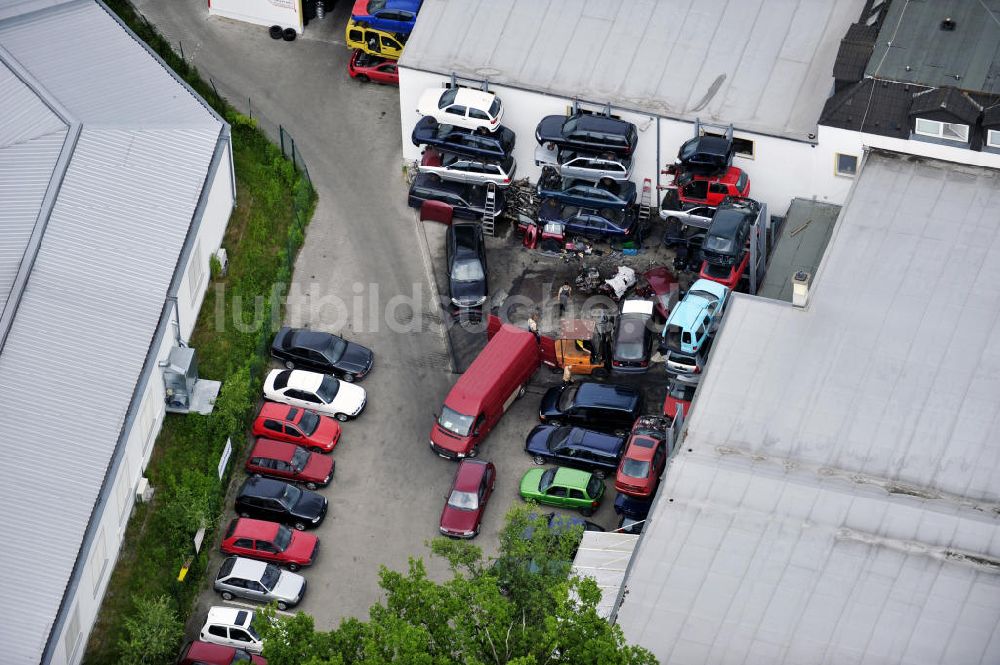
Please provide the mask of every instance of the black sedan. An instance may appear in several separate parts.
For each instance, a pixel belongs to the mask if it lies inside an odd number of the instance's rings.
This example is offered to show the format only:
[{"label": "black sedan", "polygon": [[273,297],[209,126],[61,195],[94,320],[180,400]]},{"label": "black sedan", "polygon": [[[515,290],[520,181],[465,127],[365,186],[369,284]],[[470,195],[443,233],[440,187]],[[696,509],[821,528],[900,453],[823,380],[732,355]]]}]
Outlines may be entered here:
[{"label": "black sedan", "polygon": [[536,141],[540,144],[552,144],[563,149],[601,154],[608,153],[624,156],[632,155],[638,141],[637,128],[633,123],[606,116],[590,114],[576,114],[571,116],[553,115],[544,117],[538,124],[535,134]]},{"label": "black sedan", "polygon": [[532,429],[526,440],[525,450],[537,465],[550,462],[594,472],[595,477],[602,478],[616,470],[625,446],[625,438],[577,427],[560,427],[549,425],[538,425]]},{"label": "black sedan", "polygon": [[345,340],[337,335],[304,329],[282,327],[275,336],[271,349],[271,355],[290,369],[298,368],[334,375],[349,383],[361,379],[369,373],[373,364],[374,353],[366,347]]},{"label": "black sedan", "polygon": [[685,172],[711,175],[723,171],[732,164],[734,149],[732,140],[724,137],[704,135],[689,140],[682,145],[678,152],[677,163]]},{"label": "black sedan", "polygon": [[235,511],[241,517],[273,521],[289,525],[299,530],[318,526],[324,519],[328,505],[327,499],[318,493],[303,489],[286,482],[255,476],[247,479],[240,487],[235,504]]},{"label": "black sedan", "polygon": [[512,155],[515,144],[515,135],[513,131],[501,125],[496,131],[484,134],[476,131],[438,123],[433,117],[425,116],[416,125],[411,136],[412,143],[417,146],[424,145],[433,146],[444,152],[504,161]]},{"label": "black sedan", "polygon": [[558,202],[567,205],[595,208],[602,208],[623,209],[632,205],[636,198],[636,185],[630,181],[618,181],[604,180],[595,184],[584,180],[563,178],[553,183],[540,181],[538,185],[538,193],[540,198],[547,199],[554,199]]},{"label": "black sedan", "polygon": [[487,275],[485,247],[481,225],[477,223],[454,223],[448,227],[446,234],[446,242],[449,282],[449,293],[452,304],[457,308],[464,309],[483,306],[487,299]]}]

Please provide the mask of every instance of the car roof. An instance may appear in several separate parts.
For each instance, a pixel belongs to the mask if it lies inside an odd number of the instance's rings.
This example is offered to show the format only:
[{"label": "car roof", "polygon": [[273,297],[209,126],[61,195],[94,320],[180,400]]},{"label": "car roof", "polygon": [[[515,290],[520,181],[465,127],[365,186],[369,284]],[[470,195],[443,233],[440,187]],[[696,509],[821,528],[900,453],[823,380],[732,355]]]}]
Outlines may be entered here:
[{"label": "car roof", "polygon": [[387,0],[383,9],[396,10],[407,10],[417,12],[421,6],[422,0]]},{"label": "car roof", "polygon": [[690,294],[695,291],[704,291],[709,293],[721,300],[725,299],[728,294],[729,288],[722,284],[709,279],[700,278],[693,283],[689,288],[687,293]]},{"label": "car roof", "polygon": [[226,606],[211,606],[206,617],[206,622],[210,623],[243,626],[249,625],[252,621],[253,611],[249,610]]},{"label": "car roof", "polygon": [[299,447],[294,444],[290,443],[281,442],[265,438],[258,438],[254,445],[250,454],[250,457],[258,456],[285,461],[291,460]]},{"label": "car roof", "polygon": [[455,489],[461,491],[476,491],[482,478],[486,471],[487,462],[479,460],[471,460],[465,459],[460,463],[456,472],[455,483]]},{"label": "car roof", "polygon": [[265,539],[272,539],[277,533],[280,527],[278,523],[262,520],[247,518],[236,518],[234,527],[231,534],[227,532],[226,537],[247,537]]},{"label": "car roof", "polygon": [[189,646],[186,652],[186,657],[188,660],[201,661],[211,661],[222,662],[218,659],[232,658],[235,651],[234,647],[199,641],[194,641]]},{"label": "car roof", "polygon": [[264,401],[258,417],[263,417],[285,421],[289,421],[294,420],[294,416],[289,418],[291,412],[301,410],[297,407],[293,407],[289,405],[276,402]]},{"label": "car roof", "polygon": [[322,351],[329,347],[331,340],[340,338],[328,333],[304,329],[292,329],[289,334],[284,337],[283,342],[283,348],[287,348],[290,346],[296,346],[313,350]]},{"label": "car roof", "polygon": [[[654,452],[661,441],[654,437],[646,435],[633,435],[630,439],[628,448],[626,452],[626,457],[641,461],[648,461],[652,459]],[[640,440],[649,441],[653,444],[647,447],[635,443]]]},{"label": "car roof", "polygon": [[576,448],[584,448],[590,450],[607,453],[615,453],[619,450],[623,440],[616,436],[582,428],[574,427],[566,441],[566,443]]},{"label": "car roof", "polygon": [[432,173],[418,173],[414,181],[414,186],[434,190],[463,195],[467,194],[472,189],[469,184],[456,181],[445,180],[436,174]]},{"label": "car roof", "polygon": [[690,299],[686,297],[678,303],[671,312],[666,325],[675,325],[684,328],[692,328],[696,326],[700,323],[705,311],[707,303],[704,299],[695,297]]},{"label": "car roof", "polygon": [[573,487],[585,487],[589,481],[592,475],[590,472],[564,467],[558,467],[553,480],[554,484]]},{"label": "car roof", "polygon": [[268,564],[265,562],[243,557],[235,557],[235,562],[228,578],[234,576],[247,579],[258,579],[263,576]]},{"label": "car roof", "polygon": [[632,299],[634,300],[626,300],[622,307],[622,314],[641,314],[652,315],[654,308],[654,302],[646,300]]},{"label": "car roof", "polygon": [[584,401],[593,406],[608,406],[616,408],[620,408],[623,399],[635,399],[639,394],[632,388],[613,384],[602,384],[591,382],[580,382],[576,397],[577,404]]},{"label": "car roof", "polygon": [[283,370],[290,372],[287,382],[287,386],[291,388],[315,392],[320,386],[326,374],[301,370]]},{"label": "car roof", "polygon": [[268,478],[251,476],[245,480],[240,490],[239,494],[251,494],[255,496],[275,498],[282,496],[285,490],[287,483],[281,481]]},{"label": "car roof", "polygon": [[715,235],[728,235],[733,233],[748,219],[752,219],[753,215],[750,211],[738,209],[718,209],[714,215],[707,233]]},{"label": "car roof", "polygon": [[591,114],[580,114],[576,116],[568,118],[567,121],[577,118],[577,129],[587,131],[597,131],[607,133],[617,133],[626,134],[633,123],[622,120],[601,115]]},{"label": "car roof", "polygon": [[494,93],[486,92],[463,87],[458,89],[455,98],[455,103],[460,105],[483,109],[488,109],[493,102],[496,96]]}]

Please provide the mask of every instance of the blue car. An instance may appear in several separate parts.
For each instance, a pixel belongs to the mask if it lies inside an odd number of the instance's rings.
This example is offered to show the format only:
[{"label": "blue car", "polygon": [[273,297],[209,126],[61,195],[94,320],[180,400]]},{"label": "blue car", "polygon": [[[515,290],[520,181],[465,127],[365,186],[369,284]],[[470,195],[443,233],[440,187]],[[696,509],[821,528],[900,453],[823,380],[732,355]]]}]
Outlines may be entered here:
[{"label": "blue car", "polygon": [[663,344],[667,349],[685,354],[696,354],[704,347],[706,342],[718,326],[730,291],[726,286],[707,279],[699,279],[691,287],[680,302],[672,310],[662,332]]},{"label": "blue car", "polygon": [[574,206],[596,208],[624,209],[633,204],[636,198],[636,185],[630,181],[602,181],[596,184],[585,180],[560,178],[554,181],[542,179],[538,185],[538,196],[543,199],[552,199],[562,204]]},{"label": "blue car", "polygon": [[511,158],[516,138],[514,131],[502,125],[492,133],[484,134],[450,125],[438,123],[433,117],[425,116],[416,125],[411,135],[411,141],[416,146],[432,146],[445,153],[482,158],[488,160],[503,161]]},{"label": "blue car", "polygon": [[358,23],[363,27],[368,27],[379,30],[400,35],[408,35],[412,30],[423,0],[356,0],[352,10],[352,20]]},{"label": "blue car", "polygon": [[630,430],[635,420],[641,415],[644,403],[642,394],[634,388],[627,386],[584,381],[550,388],[542,397],[539,412],[539,420],[548,425],[577,425],[600,431],[625,433]]},{"label": "blue car", "polygon": [[539,207],[539,219],[543,225],[548,222],[557,222],[563,224],[565,235],[577,235],[595,238],[600,240],[611,238],[630,238],[637,228],[635,210],[581,208],[576,206],[566,206],[553,199],[545,199]]},{"label": "blue car", "polygon": [[559,427],[551,425],[538,425],[532,429],[526,440],[525,451],[532,456],[534,462],[539,465],[550,462],[594,472],[599,479],[616,470],[625,446],[625,438],[577,427]]}]

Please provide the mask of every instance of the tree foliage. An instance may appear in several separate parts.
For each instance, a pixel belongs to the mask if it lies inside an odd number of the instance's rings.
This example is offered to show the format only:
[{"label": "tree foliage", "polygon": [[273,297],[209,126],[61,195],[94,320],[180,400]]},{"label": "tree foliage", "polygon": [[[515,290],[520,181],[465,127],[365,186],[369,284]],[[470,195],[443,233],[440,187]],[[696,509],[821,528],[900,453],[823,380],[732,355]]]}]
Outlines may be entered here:
[{"label": "tree foliage", "polygon": [[480,549],[468,542],[437,538],[431,544],[432,553],[448,560],[453,577],[443,583],[429,579],[422,560],[411,559],[406,573],[382,568],[379,581],[386,600],[371,607],[369,622],[347,619],[331,632],[316,631],[311,617],[302,613],[290,618],[277,618],[271,609],[264,612],[270,620],[261,622],[269,665],[387,665],[394,662],[412,665],[540,665],[545,663],[579,665],[651,665],[657,661],[646,649],[627,645],[619,627],[608,624],[595,610],[601,593],[593,579],[569,577],[570,562],[583,528],[549,529],[544,517],[518,506],[509,513],[501,538],[500,555],[495,559],[485,560]]},{"label": "tree foliage", "polygon": [[134,613],[124,620],[124,636],[120,638],[118,646],[122,656],[122,662],[133,663],[137,665],[165,665],[174,661],[176,646],[183,636],[183,625],[179,618],[173,602],[167,595],[152,597],[138,597],[134,599]]}]

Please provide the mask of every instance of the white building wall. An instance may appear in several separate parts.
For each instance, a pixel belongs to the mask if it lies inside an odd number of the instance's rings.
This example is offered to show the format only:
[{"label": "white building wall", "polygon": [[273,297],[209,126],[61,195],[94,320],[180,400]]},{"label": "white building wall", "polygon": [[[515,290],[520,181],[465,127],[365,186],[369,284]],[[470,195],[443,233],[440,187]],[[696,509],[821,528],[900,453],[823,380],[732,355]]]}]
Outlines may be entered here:
[{"label": "white building wall", "polygon": [[[75,665],[80,663],[122,544],[129,517],[135,504],[135,491],[148,463],[165,414],[164,387],[158,363],[166,359],[175,343],[174,315],[170,312],[171,322],[156,352],[153,369],[142,395],[137,397],[138,409],[127,439],[122,461],[115,476],[108,479],[111,489],[107,504],[97,526],[95,539],[83,564],[82,575],[74,597],[67,600],[69,610],[61,639],[52,654],[52,665]],[[187,341],[191,333],[209,281],[209,257],[220,245],[234,204],[231,180],[231,155],[225,154],[221,159],[210,189],[195,247],[201,246],[200,257],[193,250],[178,292],[178,306],[181,313],[181,337]],[[192,294],[190,284],[192,272],[191,262],[197,260],[203,264],[202,276]]]}]

